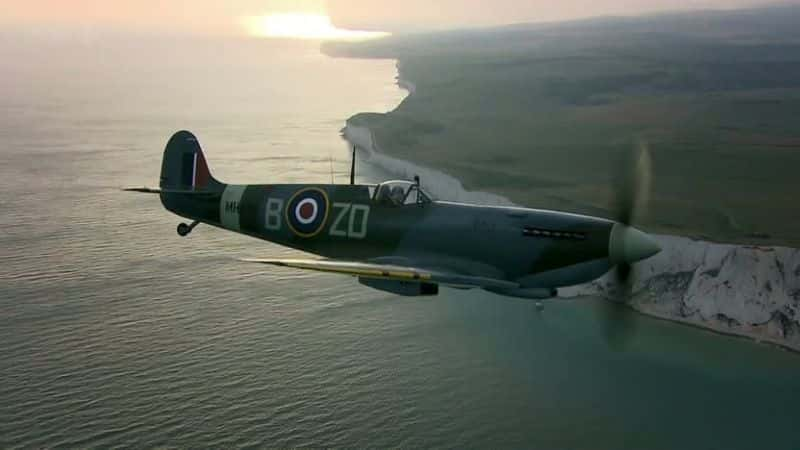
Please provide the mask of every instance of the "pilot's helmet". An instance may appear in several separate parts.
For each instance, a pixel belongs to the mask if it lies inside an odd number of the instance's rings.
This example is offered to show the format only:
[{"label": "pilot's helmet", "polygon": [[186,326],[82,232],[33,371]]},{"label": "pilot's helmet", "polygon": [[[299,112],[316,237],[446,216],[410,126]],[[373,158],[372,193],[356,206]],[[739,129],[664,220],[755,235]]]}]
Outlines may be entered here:
[{"label": "pilot's helmet", "polygon": [[399,186],[396,186],[392,188],[391,193],[391,197],[392,199],[395,203],[400,204],[403,202],[405,195],[403,188]]}]

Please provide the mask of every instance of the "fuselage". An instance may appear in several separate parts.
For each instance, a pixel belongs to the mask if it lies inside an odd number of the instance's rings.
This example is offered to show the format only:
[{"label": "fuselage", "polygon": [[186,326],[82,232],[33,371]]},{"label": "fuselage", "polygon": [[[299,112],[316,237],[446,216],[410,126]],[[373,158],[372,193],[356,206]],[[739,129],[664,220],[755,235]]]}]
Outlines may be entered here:
[{"label": "fuselage", "polygon": [[571,285],[591,280],[607,272],[613,264],[609,257],[609,246],[614,222],[598,218],[555,211],[508,207],[484,206],[429,200],[398,204],[379,200],[373,185],[221,185],[219,191],[203,193],[161,193],[161,201],[167,209],[184,217],[325,257],[358,261],[379,261],[398,264],[411,264],[515,281],[526,287],[555,287]]}]

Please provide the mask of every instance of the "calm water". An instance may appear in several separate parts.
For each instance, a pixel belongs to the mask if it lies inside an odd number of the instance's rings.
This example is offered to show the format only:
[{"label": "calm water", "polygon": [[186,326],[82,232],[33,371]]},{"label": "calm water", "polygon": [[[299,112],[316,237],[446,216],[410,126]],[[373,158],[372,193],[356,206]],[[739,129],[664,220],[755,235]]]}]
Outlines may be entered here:
[{"label": "calm water", "polygon": [[800,357],[774,348],[646,318],[636,317],[638,336],[626,351],[612,351],[603,339],[604,303],[591,299],[551,303],[540,313],[532,303],[483,293],[446,290],[434,299],[407,299],[369,290],[347,278],[250,266],[236,261],[239,256],[297,256],[281,247],[201,226],[189,238],[179,239],[173,230],[179,219],[162,210],[156,197],[120,193],[119,185],[156,185],[163,146],[173,130],[188,128],[198,134],[216,177],[235,182],[329,182],[331,154],[339,181],[346,180],[347,152],[337,133],[346,118],[358,111],[384,111],[396,105],[405,95],[394,85],[394,61],[335,60],[320,55],[313,44],[254,41],[152,43],[85,37],[65,45],[57,40],[22,44],[6,35],[0,47],[4,61],[0,100],[0,447],[175,446],[392,446],[588,448],[800,448]]}]

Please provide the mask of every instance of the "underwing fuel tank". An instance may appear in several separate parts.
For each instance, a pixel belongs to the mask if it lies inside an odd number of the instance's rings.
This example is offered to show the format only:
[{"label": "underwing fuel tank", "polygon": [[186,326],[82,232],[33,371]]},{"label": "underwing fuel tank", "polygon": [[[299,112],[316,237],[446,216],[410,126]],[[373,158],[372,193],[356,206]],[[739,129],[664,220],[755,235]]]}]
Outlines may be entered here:
[{"label": "underwing fuel tank", "polygon": [[433,296],[438,295],[438,284],[415,281],[403,281],[379,279],[362,277],[357,277],[360,284],[379,290],[405,296]]}]

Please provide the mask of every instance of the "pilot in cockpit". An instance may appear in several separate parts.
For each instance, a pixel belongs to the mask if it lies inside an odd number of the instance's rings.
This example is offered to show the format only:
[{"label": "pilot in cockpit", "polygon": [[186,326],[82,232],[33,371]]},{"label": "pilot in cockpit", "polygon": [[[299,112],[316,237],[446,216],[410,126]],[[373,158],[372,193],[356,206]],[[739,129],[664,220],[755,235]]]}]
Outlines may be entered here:
[{"label": "pilot in cockpit", "polygon": [[385,182],[377,186],[377,190],[374,196],[374,201],[379,204],[384,206],[395,207],[414,204],[423,204],[430,201],[428,196],[421,191],[418,184],[407,181],[402,181],[397,180]]},{"label": "pilot in cockpit", "polygon": [[405,198],[405,193],[402,186],[390,186],[386,185],[381,187],[378,192],[377,200],[380,204],[388,206],[402,206]]},{"label": "pilot in cockpit", "polygon": [[398,206],[403,205],[405,198],[405,192],[401,186],[394,186],[391,190],[390,197],[393,204]]}]

